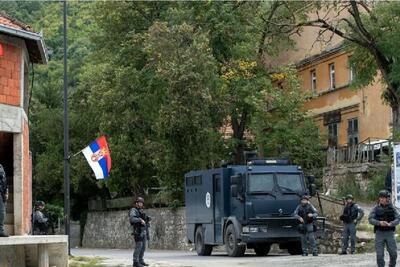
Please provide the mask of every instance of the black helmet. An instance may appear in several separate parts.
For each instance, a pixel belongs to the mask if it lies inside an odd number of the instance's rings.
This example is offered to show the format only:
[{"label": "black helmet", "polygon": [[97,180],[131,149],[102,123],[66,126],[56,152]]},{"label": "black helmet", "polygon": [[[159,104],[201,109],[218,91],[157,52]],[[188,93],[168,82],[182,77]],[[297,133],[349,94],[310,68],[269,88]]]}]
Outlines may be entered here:
[{"label": "black helmet", "polygon": [[348,199],[352,199],[353,201],[354,198],[352,194],[347,194],[345,198],[347,200]]},{"label": "black helmet", "polygon": [[35,207],[44,206],[45,204],[45,202],[43,201],[36,201],[35,203]]},{"label": "black helmet", "polygon": [[379,191],[379,197],[382,197],[387,198],[391,196],[390,192],[386,190],[383,190]]},{"label": "black helmet", "polygon": [[144,198],[140,197],[137,197],[136,201],[135,202],[135,203],[139,203],[139,202],[144,204]]}]

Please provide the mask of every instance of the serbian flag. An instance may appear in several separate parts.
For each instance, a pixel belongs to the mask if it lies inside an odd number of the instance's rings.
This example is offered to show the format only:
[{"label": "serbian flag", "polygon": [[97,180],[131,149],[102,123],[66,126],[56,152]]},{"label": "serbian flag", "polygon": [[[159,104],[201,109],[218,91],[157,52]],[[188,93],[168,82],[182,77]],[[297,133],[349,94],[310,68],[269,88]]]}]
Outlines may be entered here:
[{"label": "serbian flag", "polygon": [[110,153],[105,136],[101,136],[84,149],[82,151],[86,159],[94,172],[96,179],[104,179],[108,177],[111,169],[111,160]]}]

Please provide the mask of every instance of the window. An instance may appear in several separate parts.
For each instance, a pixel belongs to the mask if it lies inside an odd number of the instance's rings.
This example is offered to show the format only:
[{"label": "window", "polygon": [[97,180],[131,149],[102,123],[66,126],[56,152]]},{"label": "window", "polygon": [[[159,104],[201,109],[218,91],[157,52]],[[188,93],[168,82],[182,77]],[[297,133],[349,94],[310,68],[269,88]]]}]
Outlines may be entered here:
[{"label": "window", "polygon": [[335,80],[335,68],[333,63],[331,64],[329,64],[329,69],[330,85],[330,89],[335,89],[336,85]]},{"label": "window", "polygon": [[311,77],[311,91],[312,93],[316,93],[317,88],[317,84],[316,71],[314,68],[313,71],[312,69],[310,73]]},{"label": "window", "polygon": [[348,119],[348,145],[350,146],[359,144],[358,143],[359,138],[358,127],[358,118]]},{"label": "window", "polygon": [[350,72],[349,77],[350,75],[349,79],[351,83],[353,81],[355,76],[354,69],[351,65],[350,67],[350,71],[348,72]]},{"label": "window", "polygon": [[351,57],[348,58],[349,75],[349,82],[352,82],[354,80],[355,76],[354,68],[351,64]]},{"label": "window", "polygon": [[193,184],[193,177],[187,177],[186,180],[186,186],[192,186]]},{"label": "window", "polygon": [[214,191],[217,192],[221,192],[221,175],[219,174],[215,174],[214,176],[213,174],[214,180]]},{"label": "window", "polygon": [[274,182],[274,175],[272,174],[253,174],[249,176],[249,192],[254,192],[252,193],[259,192],[269,192],[273,190],[275,185]]},{"label": "window", "polygon": [[338,145],[338,123],[333,123],[328,125],[328,146],[331,147],[337,147]]},{"label": "window", "polygon": [[202,176],[195,176],[194,179],[194,185],[202,185]]},{"label": "window", "polygon": [[278,186],[282,188],[283,190],[287,189],[288,190],[299,191],[303,190],[303,188],[301,180],[301,176],[298,174],[290,174],[278,173],[277,176],[277,182]]}]

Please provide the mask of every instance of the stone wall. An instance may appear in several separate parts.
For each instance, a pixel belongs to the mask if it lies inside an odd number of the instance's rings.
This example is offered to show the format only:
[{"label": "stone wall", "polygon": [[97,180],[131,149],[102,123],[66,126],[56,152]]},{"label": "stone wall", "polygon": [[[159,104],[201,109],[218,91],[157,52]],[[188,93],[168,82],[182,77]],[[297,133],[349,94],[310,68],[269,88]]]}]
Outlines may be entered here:
[{"label": "stone wall", "polygon": [[[88,248],[133,248],[134,241],[131,235],[132,230],[128,218],[128,210],[120,211],[96,212],[88,212],[87,222],[84,231],[82,245]],[[185,214],[184,207],[175,211],[165,208],[151,209],[147,210],[147,214],[152,218],[150,230],[150,238],[149,247],[153,249],[175,249],[184,250],[191,249],[193,246],[187,243],[186,235]],[[335,224],[327,223],[326,230],[318,241],[320,253],[336,253],[340,247],[340,243],[341,227],[335,226]],[[341,205],[328,202],[322,199],[322,206],[328,211],[340,211]],[[216,250],[225,250],[220,247]],[[313,204],[318,207],[316,203]]]},{"label": "stone wall", "polygon": [[351,176],[355,178],[357,183],[363,191],[367,191],[369,183],[368,173],[371,168],[383,167],[386,166],[382,163],[378,163],[360,163],[338,164],[330,166],[324,168],[323,173],[323,188],[325,192],[336,192],[340,183],[346,179],[346,177]]},{"label": "stone wall", "polygon": [[[82,243],[82,247],[103,248],[132,248],[134,245],[133,237],[131,236],[132,230],[128,217],[128,210],[122,210],[120,211],[94,212],[88,213],[87,221],[84,231]],[[149,247],[155,249],[187,249],[191,247],[186,241],[186,231],[184,207],[174,211],[170,209],[161,208],[159,209],[150,209],[146,210],[146,214],[151,217],[150,238]]]}]

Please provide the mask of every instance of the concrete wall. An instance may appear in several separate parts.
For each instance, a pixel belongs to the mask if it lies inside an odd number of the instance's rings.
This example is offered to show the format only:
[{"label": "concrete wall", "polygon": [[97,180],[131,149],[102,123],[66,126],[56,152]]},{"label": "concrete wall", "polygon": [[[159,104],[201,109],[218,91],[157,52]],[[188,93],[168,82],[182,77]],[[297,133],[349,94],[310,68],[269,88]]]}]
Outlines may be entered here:
[{"label": "concrete wall", "polygon": [[[87,221],[84,231],[82,243],[83,247],[106,248],[132,248],[134,245],[134,241],[131,235],[132,231],[132,227],[129,222],[128,215],[128,210],[120,211],[96,212],[88,213]],[[150,230],[150,238],[149,247],[156,249],[186,249],[192,247],[186,243],[186,230],[184,208],[174,211],[167,209],[152,209],[146,210],[146,214],[152,218]]]}]

